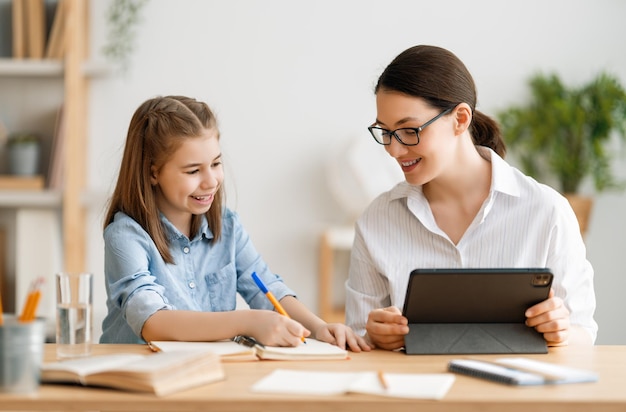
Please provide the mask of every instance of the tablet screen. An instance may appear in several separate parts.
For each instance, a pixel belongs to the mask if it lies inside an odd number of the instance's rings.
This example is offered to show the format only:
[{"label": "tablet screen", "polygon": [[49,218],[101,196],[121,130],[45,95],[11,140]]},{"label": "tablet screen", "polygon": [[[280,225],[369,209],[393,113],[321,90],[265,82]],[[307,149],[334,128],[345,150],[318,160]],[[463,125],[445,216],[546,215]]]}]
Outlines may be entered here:
[{"label": "tablet screen", "polygon": [[412,323],[524,323],[526,309],[548,298],[553,276],[548,268],[491,269],[417,269],[411,272],[404,305],[403,314]]}]

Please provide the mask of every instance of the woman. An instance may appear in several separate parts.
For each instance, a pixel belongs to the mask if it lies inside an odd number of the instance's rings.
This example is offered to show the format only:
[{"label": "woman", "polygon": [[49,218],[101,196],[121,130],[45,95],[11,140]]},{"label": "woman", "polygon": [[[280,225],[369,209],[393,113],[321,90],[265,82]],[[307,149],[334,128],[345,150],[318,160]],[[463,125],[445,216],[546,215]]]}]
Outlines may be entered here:
[{"label": "woman", "polygon": [[357,333],[364,334],[374,346],[391,350],[401,348],[408,330],[407,319],[401,315],[410,271],[416,268],[549,267],[555,275],[550,298],[526,310],[526,324],[541,333],[549,345],[561,345],[570,342],[594,343],[598,327],[593,318],[595,303],[592,267],[585,257],[586,251],[575,216],[566,199],[554,190],[524,175],[504,161],[505,149],[498,126],[493,120],[476,110],[476,92],[473,79],[463,63],[452,53],[442,48],[422,45],[409,48],[396,57],[382,73],[375,88],[377,112],[376,121],[369,129],[373,137],[397,161],[405,176],[405,180],[373,201],[357,222],[346,289],[346,321]]}]

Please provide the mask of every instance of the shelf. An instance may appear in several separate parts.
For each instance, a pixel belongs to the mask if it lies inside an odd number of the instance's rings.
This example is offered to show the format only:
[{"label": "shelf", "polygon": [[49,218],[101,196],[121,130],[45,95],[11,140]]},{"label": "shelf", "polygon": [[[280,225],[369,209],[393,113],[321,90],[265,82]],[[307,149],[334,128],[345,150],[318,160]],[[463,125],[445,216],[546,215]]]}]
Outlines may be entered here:
[{"label": "shelf", "polygon": [[24,59],[0,58],[0,76],[41,77],[47,76],[52,77],[60,77],[63,75],[64,71],[63,65],[61,61],[52,60]]},{"label": "shelf", "polygon": [[[22,59],[0,58],[0,77],[63,77],[65,70],[64,64],[61,60],[39,59]],[[90,77],[102,77],[110,75],[113,71],[112,66],[105,62],[99,62],[89,61],[82,64],[82,71],[85,76]]]},{"label": "shelf", "polygon": [[44,190],[0,190],[0,208],[53,208],[60,207],[62,203],[62,194],[60,191]]},{"label": "shelf", "polygon": [[336,282],[335,275],[335,256],[336,252],[345,251],[350,251],[354,237],[354,226],[337,226],[328,228],[322,233],[320,241],[318,267],[319,271],[318,286],[318,312],[320,317],[328,322],[345,322],[345,315],[343,307],[336,307],[333,301],[333,296]]}]

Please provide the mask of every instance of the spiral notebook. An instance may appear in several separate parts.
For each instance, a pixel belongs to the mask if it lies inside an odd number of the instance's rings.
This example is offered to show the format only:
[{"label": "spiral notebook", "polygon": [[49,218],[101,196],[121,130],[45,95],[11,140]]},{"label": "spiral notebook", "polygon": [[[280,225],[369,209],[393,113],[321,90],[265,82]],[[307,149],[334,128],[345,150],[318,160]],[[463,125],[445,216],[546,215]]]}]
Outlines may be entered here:
[{"label": "spiral notebook", "polygon": [[504,358],[493,360],[465,359],[456,359],[449,362],[448,371],[511,385],[534,385],[596,382],[598,378],[597,374],[593,371],[554,364],[537,360],[519,357],[520,358]]},{"label": "spiral notebook", "polygon": [[238,361],[263,360],[297,360],[301,361],[328,360],[343,360],[348,359],[348,351],[332,344],[310,338],[306,338],[306,344],[300,344],[294,347],[281,347],[267,346],[257,342],[253,338],[240,336],[232,340],[212,342],[155,341],[149,342],[149,347],[154,351],[170,352],[175,351],[202,350],[208,350],[218,354],[223,362]]}]

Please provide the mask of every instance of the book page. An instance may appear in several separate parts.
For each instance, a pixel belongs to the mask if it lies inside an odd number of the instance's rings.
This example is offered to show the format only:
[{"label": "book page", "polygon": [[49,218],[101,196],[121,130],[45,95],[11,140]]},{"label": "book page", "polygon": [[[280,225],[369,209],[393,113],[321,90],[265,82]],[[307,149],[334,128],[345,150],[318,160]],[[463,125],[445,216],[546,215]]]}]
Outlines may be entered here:
[{"label": "book page", "polygon": [[69,382],[78,383],[87,386],[91,385],[102,386],[131,391],[150,392],[159,396],[175,392],[179,390],[224,379],[225,375],[219,357],[210,351],[174,351],[167,353],[157,353],[146,355],[128,354],[103,355],[43,364],[41,370],[41,381],[45,383]]},{"label": "book page", "polygon": [[111,355],[104,355],[87,357],[47,363],[42,364],[42,379],[46,379],[50,373],[58,371],[69,372],[73,373],[78,377],[84,377],[88,375],[124,366],[134,361],[140,360],[144,359],[146,355],[132,354],[115,354]]},{"label": "book page", "polygon": [[154,349],[166,352],[183,350],[184,351],[198,349],[209,350],[219,355],[223,361],[258,360],[258,358],[276,360],[293,360],[348,359],[348,351],[328,343],[308,338],[307,337],[306,344],[302,343],[295,347],[278,347],[257,345],[254,347],[243,345],[230,340],[214,342],[194,342],[172,341],[151,341],[150,346]]},{"label": "book page", "polygon": [[174,341],[153,341],[149,344],[153,350],[168,352],[177,351],[206,350],[210,351],[221,357],[222,361],[243,361],[258,360],[255,349],[242,345],[230,340],[213,342],[196,342]]},{"label": "book page", "polygon": [[348,354],[347,350],[338,347],[338,346],[325,342],[307,338],[306,343],[302,343],[294,347],[274,347],[266,346],[262,348],[257,347],[257,352],[260,358],[264,359],[283,360],[305,360],[328,359],[348,359]]}]

